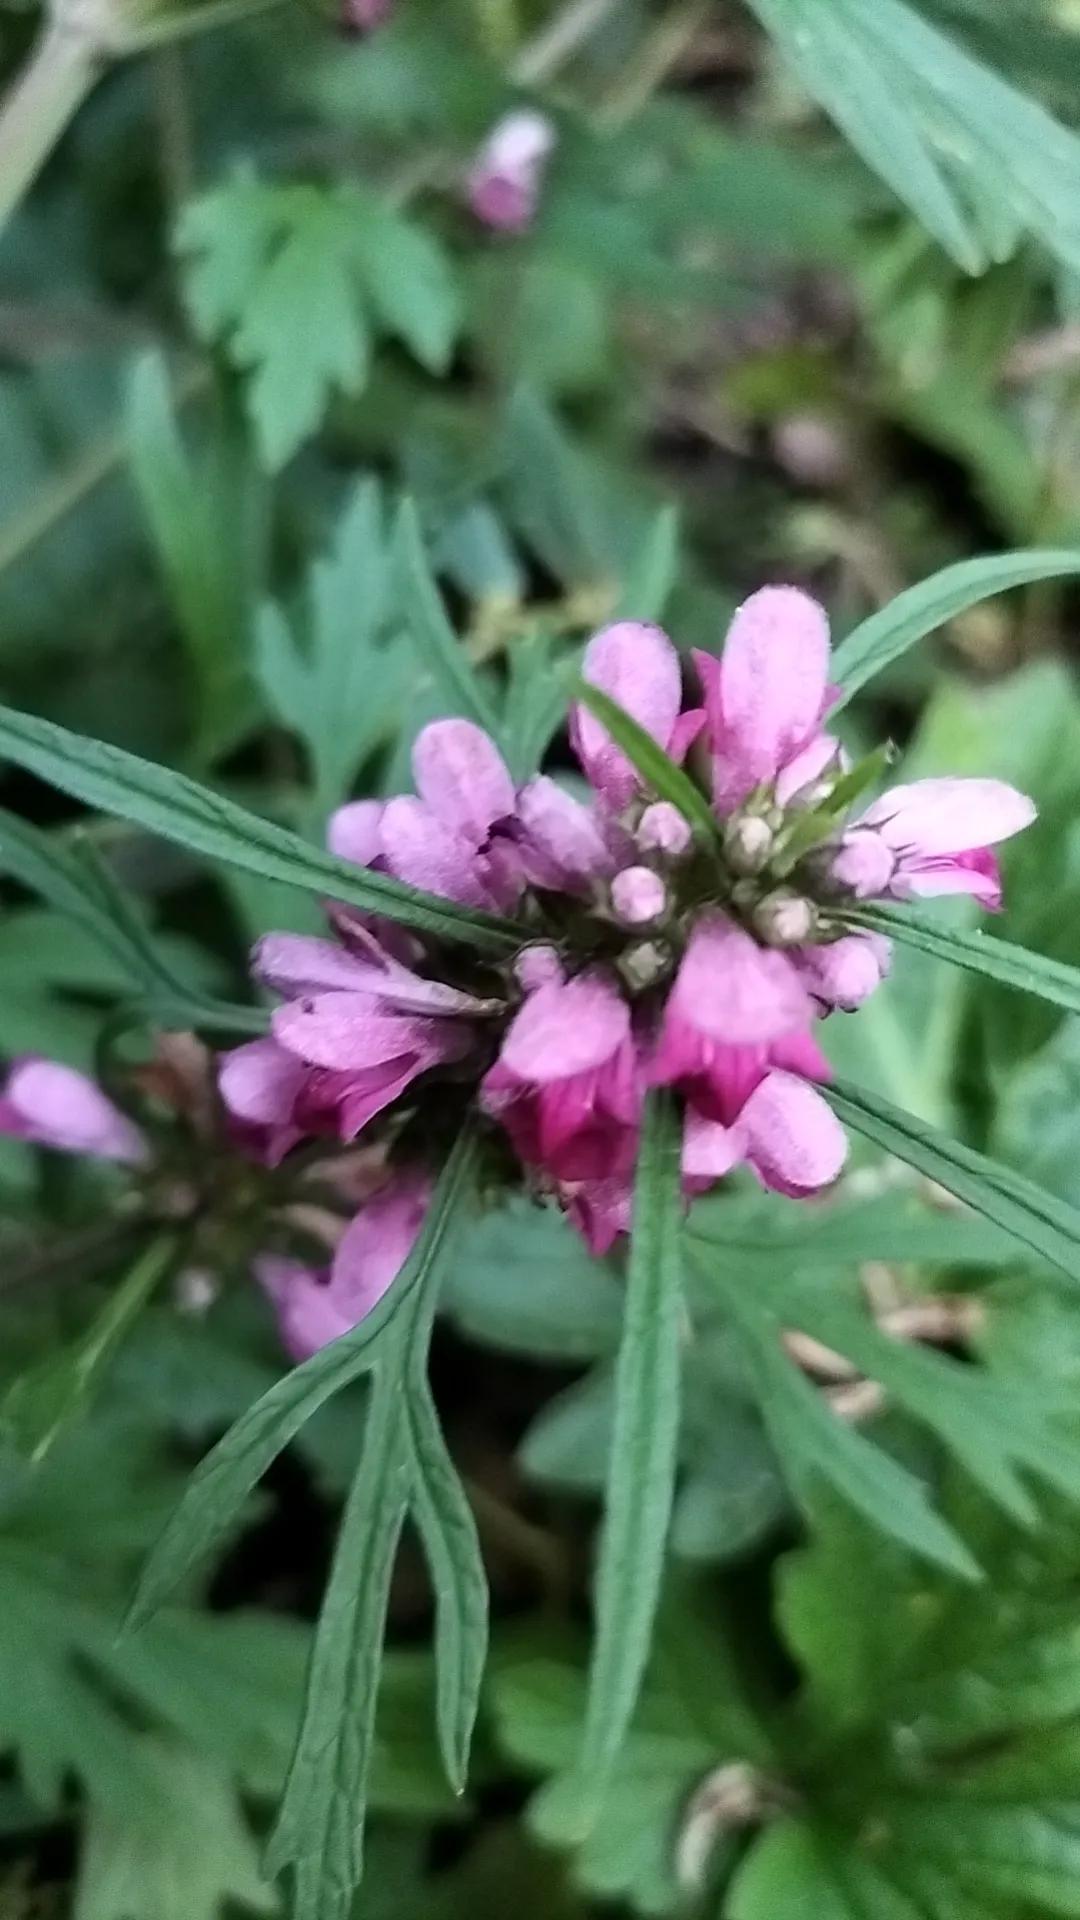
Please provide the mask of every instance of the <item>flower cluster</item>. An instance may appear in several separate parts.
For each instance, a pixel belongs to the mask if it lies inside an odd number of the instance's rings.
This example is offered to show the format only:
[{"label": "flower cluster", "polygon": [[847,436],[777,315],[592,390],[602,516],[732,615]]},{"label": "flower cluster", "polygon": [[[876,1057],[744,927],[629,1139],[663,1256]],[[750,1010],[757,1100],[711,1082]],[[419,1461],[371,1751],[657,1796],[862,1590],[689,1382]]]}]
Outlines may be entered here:
[{"label": "flower cluster", "polygon": [[1031,802],[996,780],[929,780],[895,788],[850,820],[844,801],[860,785],[827,727],[829,638],[823,611],[799,591],[778,587],[756,593],[737,614],[721,658],[695,656],[700,701],[684,706],[681,664],[671,641],[656,627],[620,622],[595,636],[585,654],[584,677],[618,704],[694,780],[711,804],[715,830],[704,836],[671,802],[652,793],[600,720],[583,705],[571,714],[571,741],[591,791],[585,801],[544,775],[516,788],[495,743],[471,721],[443,720],[424,728],[413,751],[416,794],[345,806],[331,822],[330,845],[340,856],[461,904],[513,916],[522,927],[521,950],[502,968],[472,963],[348,910],[331,909],[335,939],[272,935],[255,950],[255,976],[280,997],[271,1036],[235,1050],[222,1064],[221,1089],[238,1128],[272,1160],[312,1132],[352,1140],[378,1122],[393,1139],[445,1114],[455,1124],[472,1101],[505,1133],[534,1190],[553,1193],[598,1253],[627,1228],[642,1107],[648,1088],[672,1087],[683,1104],[683,1185],[694,1195],[743,1162],[770,1188],[799,1198],[835,1180],[846,1154],[845,1135],[817,1087],[830,1073],[814,1034],[823,1015],[861,1005],[889,970],[889,943],[836,918],[844,905],[956,891],[999,906],[1000,880],[992,846],[1032,820]]},{"label": "flower cluster", "polygon": [[[1023,795],[993,779],[933,779],[895,787],[851,817],[882,757],[851,769],[829,728],[829,635],[823,610],[796,589],[757,592],[737,613],[721,657],[694,655],[698,699],[685,703],[680,657],[659,628],[623,621],[596,634],[585,652],[584,677],[637,725],[698,790],[691,817],[645,783],[634,762],[588,705],[573,709],[569,735],[589,791],[584,799],[543,774],[517,787],[494,741],[471,721],[449,718],[424,727],[413,748],[415,794],[345,805],[330,822],[330,847],[342,858],[448,900],[510,918],[522,929],[519,949],[498,963],[334,903],[327,938],[271,933],[254,950],[253,975],[277,997],[269,1034],[222,1056],[217,1081],[232,1145],[241,1163],[277,1170],[309,1139],[361,1144],[368,1161],[361,1208],[320,1268],[271,1252],[254,1260],[293,1356],[302,1357],[353,1324],[377,1302],[414,1243],[430,1193],[430,1169],[471,1110],[485,1116],[517,1179],[556,1199],[597,1254],[628,1229],[642,1111],[650,1088],[671,1088],[681,1104],[683,1191],[693,1197],[742,1164],[768,1188],[798,1199],[830,1185],[845,1162],[846,1136],[820,1089],[830,1071],[815,1034],[825,1016],[861,1005],[889,972],[889,942],[844,917],[858,904],[960,892],[996,910],[1002,888],[993,846],[1030,823],[1035,809]],[[36,1059],[15,1066],[0,1101],[0,1131],[144,1168],[147,1137],[84,1076]]]}]

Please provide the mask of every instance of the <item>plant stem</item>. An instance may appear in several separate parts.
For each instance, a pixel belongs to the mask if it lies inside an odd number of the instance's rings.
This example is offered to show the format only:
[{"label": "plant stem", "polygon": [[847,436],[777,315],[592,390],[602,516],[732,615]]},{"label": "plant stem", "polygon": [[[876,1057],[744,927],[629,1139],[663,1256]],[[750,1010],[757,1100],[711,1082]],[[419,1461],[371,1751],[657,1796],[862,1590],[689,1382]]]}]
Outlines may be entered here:
[{"label": "plant stem", "polygon": [[91,91],[102,70],[102,64],[87,36],[56,22],[45,30],[28,62],[0,109],[0,228],[32,184],[79,106]]}]

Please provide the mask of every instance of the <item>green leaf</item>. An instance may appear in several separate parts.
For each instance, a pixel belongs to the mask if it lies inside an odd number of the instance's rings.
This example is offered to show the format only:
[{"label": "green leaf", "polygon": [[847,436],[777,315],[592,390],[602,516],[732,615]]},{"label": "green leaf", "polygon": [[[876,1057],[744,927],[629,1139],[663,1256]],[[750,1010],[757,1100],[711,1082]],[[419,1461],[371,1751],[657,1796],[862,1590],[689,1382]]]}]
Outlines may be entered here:
[{"label": "green leaf", "polygon": [[966,271],[977,272],[1012,253],[1023,230],[1034,232],[1058,259],[1074,269],[1080,262],[1080,141],[1074,133],[927,22],[902,0],[878,0],[869,8],[859,0],[751,0],[757,14],[775,36],[807,86],[861,154]]},{"label": "green leaf", "polygon": [[404,1353],[396,1341],[386,1364],[376,1364],[365,1423],[363,1452],[346,1506],[318,1624],[306,1690],[303,1719],[275,1829],[267,1851],[267,1870],[274,1875],[290,1864],[295,1872],[295,1920],[345,1920],[361,1877],[364,1814],[373,1748],[378,1676],[394,1558],[408,1507],[408,1450],[406,1402],[396,1367]]},{"label": "green leaf", "polygon": [[305,618],[294,625],[274,603],[262,608],[257,629],[256,672],[278,720],[305,742],[314,775],[316,827],[321,831],[327,815],[348,796],[358,768],[394,729],[398,708],[406,699],[406,675],[399,651],[378,642],[388,611],[389,566],[380,489],[375,481],[360,482],[341,519],[330,554],[312,563],[307,584]]},{"label": "green leaf", "polygon": [[407,1281],[406,1308],[380,1344],[374,1363],[362,1454],[347,1504],[314,1643],[301,1726],[268,1856],[270,1872],[292,1865],[295,1885],[295,1920],[345,1920],[362,1875],[364,1824],[373,1751],[377,1685],[395,1553],[420,1468],[421,1490],[419,1513],[436,1571],[444,1573],[448,1555],[462,1584],[444,1605],[439,1634],[442,1652],[455,1656],[455,1668],[439,1677],[439,1726],[457,1779],[464,1771],[479,1679],[475,1658],[484,1651],[475,1541],[461,1522],[461,1494],[448,1506],[447,1487],[453,1470],[441,1449],[432,1450],[432,1434],[416,1404],[426,1398],[426,1357],[434,1311],[452,1234],[476,1174],[476,1139],[464,1131],[443,1170],[419,1240],[401,1277]]},{"label": "green leaf", "polygon": [[309,847],[302,840],[176,772],[36,717],[0,706],[0,753],[86,804],[116,814],[191,849],[273,879],[333,897],[427,932],[505,949],[521,942],[509,923],[415,891],[383,875],[372,874]]},{"label": "green leaf", "polygon": [[436,1605],[437,1720],[444,1765],[451,1784],[458,1793],[464,1790],[487,1653],[488,1633],[488,1590],[478,1535],[468,1499],[453,1466],[423,1371],[418,1368],[409,1390],[408,1416],[411,1489],[410,1509],[427,1557]]},{"label": "green leaf", "polygon": [[451,1232],[456,1228],[463,1200],[472,1183],[475,1147],[471,1133],[462,1133],[444,1167],[413,1252],[390,1289],[362,1322],[287,1374],[240,1419],[195,1468],[181,1502],[144,1569],[130,1609],[128,1628],[138,1627],[205,1556],[231,1523],[265,1470],[327,1400],[376,1363],[381,1342],[412,1295],[427,1288],[442,1269]]},{"label": "green leaf", "polygon": [[498,740],[502,729],[469,662],[462,643],[447,618],[425,554],[419,520],[414,503],[407,499],[401,506],[395,532],[397,594],[395,612],[408,633],[446,711],[465,715]]},{"label": "green leaf", "polygon": [[1076,1283],[1080,1279],[1080,1213],[1021,1175],[919,1121],[866,1090],[839,1081],[822,1090],[842,1120],[961,1199]]},{"label": "green leaf", "polygon": [[694,1260],[723,1299],[742,1342],[755,1384],[762,1417],[795,1496],[812,1517],[824,1484],[876,1524],[884,1528],[925,1559],[969,1580],[981,1577],[979,1567],[960,1538],[932,1508],[926,1486],[910,1472],[839,1417],[782,1349],[782,1324],[767,1299],[747,1289],[738,1274],[731,1274],[723,1263],[706,1266],[695,1251]]},{"label": "green leaf", "polygon": [[684,771],[676,765],[650,735],[620,706],[598,688],[580,679],[573,690],[574,695],[601,723],[638,773],[647,788],[675,806],[698,834],[710,843],[716,843],[720,827],[705,796]]},{"label": "green leaf", "polygon": [[847,922],[869,928],[921,951],[1073,1012],[1080,1012],[1080,969],[1032,952],[977,929],[970,931],[950,928],[902,911],[862,906],[840,916]]},{"label": "green leaf", "polygon": [[448,1277],[444,1306],[467,1337],[534,1358],[578,1362],[616,1351],[623,1315],[623,1289],[608,1263],[591,1256],[562,1213],[520,1197],[481,1218],[469,1231],[462,1257]]},{"label": "green leaf", "polygon": [[679,516],[677,507],[669,505],[658,511],[637,555],[625,575],[619,600],[611,617],[615,621],[629,620],[654,623],[660,620],[677,580],[679,557]]},{"label": "green leaf", "polygon": [[141,355],[130,376],[126,404],[126,429],[133,477],[158,555],[191,665],[199,724],[197,750],[206,759],[235,744],[251,706],[248,672],[249,639],[263,556],[264,484],[237,432],[222,419],[206,453],[197,461],[186,449],[178,429],[166,363],[159,352]]},{"label": "green leaf", "polygon": [[366,292],[377,319],[387,332],[398,337],[427,371],[438,376],[447,372],[461,325],[463,299],[446,250],[427,230],[372,200],[357,198],[354,243]]},{"label": "green leaf", "polygon": [[616,1365],[614,1430],[596,1577],[595,1610],[596,1625],[581,1761],[588,1794],[587,1816],[611,1770],[632,1719],[648,1657],[659,1594],[674,1492],[680,1401],[681,1254],[680,1119],[671,1096],[651,1094],[645,1110],[635,1185],[624,1326]]},{"label": "green leaf", "polygon": [[113,1291],[87,1330],[69,1348],[47,1355],[17,1377],[0,1402],[0,1428],[35,1461],[42,1459],[66,1426],[83,1416],[102,1386],[102,1375],[167,1270],[176,1252],[171,1238],[153,1242]]},{"label": "green leaf", "polygon": [[91,1806],[87,1820],[74,1907],[74,1920],[219,1920],[224,1902],[237,1902],[246,1912],[273,1913],[277,1906],[275,1893],[259,1872],[257,1844],[245,1821],[235,1785],[225,1773],[192,1752],[146,1735],[133,1736],[143,1766],[154,1775],[155,1798],[133,1808],[125,1819]]},{"label": "green leaf", "polygon": [[842,693],[829,712],[837,713],[865,684],[917,642],[980,601],[1008,589],[1036,581],[1080,573],[1080,550],[1038,550],[1034,549],[956,563],[902,593],[860,625],[840,644],[834,657],[832,676]]}]

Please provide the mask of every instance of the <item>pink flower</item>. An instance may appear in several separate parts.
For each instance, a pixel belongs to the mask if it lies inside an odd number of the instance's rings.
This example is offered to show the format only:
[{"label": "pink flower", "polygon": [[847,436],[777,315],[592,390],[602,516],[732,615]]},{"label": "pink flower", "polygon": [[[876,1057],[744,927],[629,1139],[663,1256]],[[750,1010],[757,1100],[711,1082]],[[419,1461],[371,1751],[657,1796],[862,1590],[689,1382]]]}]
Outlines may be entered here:
[{"label": "pink flower", "polygon": [[36,1056],[27,1056],[12,1065],[0,1096],[0,1132],[58,1150],[134,1165],[145,1164],[150,1152],[144,1134],[88,1076],[63,1064]]},{"label": "pink flower", "polygon": [[376,1306],[403,1267],[419,1234],[431,1194],[431,1182],[422,1174],[411,1172],[393,1176],[386,1186],[364,1206],[345,1231],[328,1269],[320,1272],[292,1259],[263,1254],[253,1263],[256,1277],[274,1303],[283,1344],[295,1361],[302,1361],[358,1324]]},{"label": "pink flower", "polygon": [[788,587],[770,587],[753,594],[735,614],[720,660],[702,652],[693,655],[706,693],[707,736],[712,753],[714,805],[723,816],[734,810],[760,785],[773,785],[780,806],[817,780],[837,755],[836,743],[820,731],[828,700],[829,631],[824,611],[802,591]]},{"label": "pink flower", "polygon": [[854,1011],[868,999],[888,974],[891,966],[891,943],[876,933],[859,931],[842,937],[834,942],[797,949],[791,956],[805,985],[823,1010]]},{"label": "pink flower", "polygon": [[512,778],[496,746],[482,729],[464,718],[435,721],[420,731],[411,756],[418,797],[400,795],[384,803],[356,802],[336,812],[329,825],[329,845],[340,856],[388,873],[406,883],[466,905],[491,910],[512,909],[525,883],[518,845],[517,798]]},{"label": "pink flower", "polygon": [[[681,760],[704,719],[702,713],[681,713],[681,674],[676,650],[660,628],[636,622],[620,622],[601,630],[588,642],[583,663],[583,677],[619,705],[673,758]],[[575,752],[603,807],[612,813],[620,813],[639,793],[640,779],[631,763],[611,739],[605,727],[582,705],[571,708],[570,735]]]},{"label": "pink flower", "polygon": [[352,938],[365,944],[359,952],[310,936],[272,934],[259,943],[252,960],[255,977],[285,997],[273,1016],[271,1037],[244,1045],[223,1057],[220,1079],[221,1096],[252,1151],[274,1165],[304,1133],[331,1133],[350,1141],[430,1067],[464,1058],[474,1041],[473,1019],[490,1013],[492,1006],[441,982],[424,979],[386,953],[372,935],[357,926]]},{"label": "pink flower", "polygon": [[545,1172],[552,1182],[602,1181],[627,1174],[634,1164],[642,1095],[629,1008],[616,986],[596,971],[567,982],[553,979],[530,994],[506,1033],[500,1056],[481,1084],[481,1102],[486,1112],[501,1121],[522,1161]]},{"label": "pink flower", "polygon": [[394,0],[341,0],[340,15],[340,26],[345,33],[364,36],[373,31],[390,17],[394,6]]},{"label": "pink flower", "polygon": [[993,847],[1028,826],[1036,816],[1034,802],[1007,784],[993,779],[935,778],[896,787],[877,800],[843,837],[832,867],[832,878],[858,898],[889,897],[900,901],[946,894],[970,894],[992,912],[1000,909],[1002,897],[1000,873]]},{"label": "pink flower", "polygon": [[693,932],[665,1007],[659,1040],[647,1074],[651,1085],[675,1085],[702,1116],[730,1128],[771,1067],[780,1067],[816,1079],[828,1078],[828,1069],[809,1033],[816,1009],[789,956],[760,948],[751,936],[718,912],[701,920]]},{"label": "pink flower", "polygon": [[765,1187],[794,1199],[804,1198],[836,1180],[847,1157],[847,1140],[843,1128],[828,1104],[802,1074],[773,1068],[758,1082],[731,1127],[710,1119],[691,1106],[686,1113],[682,1166],[685,1192],[701,1193],[741,1162],[746,1162]]},{"label": "pink flower", "polygon": [[540,776],[527,783],[518,796],[517,813],[521,831],[518,844],[522,863],[531,883],[541,889],[577,893],[587,892],[592,883],[612,873],[616,857],[611,837],[596,813],[547,776]]},{"label": "pink flower", "polygon": [[555,132],[550,119],[534,110],[522,109],[507,114],[496,124],[476,157],[467,178],[467,191],[470,208],[479,220],[496,231],[517,235],[528,229],[536,215],[544,174],[555,143]]}]

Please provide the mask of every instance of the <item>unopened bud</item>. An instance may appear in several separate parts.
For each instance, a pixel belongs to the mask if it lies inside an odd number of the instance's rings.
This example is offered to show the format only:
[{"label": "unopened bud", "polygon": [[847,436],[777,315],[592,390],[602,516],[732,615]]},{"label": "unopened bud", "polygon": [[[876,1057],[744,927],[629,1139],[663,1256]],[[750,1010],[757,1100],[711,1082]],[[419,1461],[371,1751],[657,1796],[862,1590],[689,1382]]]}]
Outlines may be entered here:
[{"label": "unopened bud", "polygon": [[671,802],[659,801],[646,807],[639,822],[636,835],[638,846],[645,851],[653,851],[676,857],[686,852],[691,840],[691,829],[684,815]]},{"label": "unopened bud", "polygon": [[546,985],[563,980],[563,970],[557,951],[552,945],[537,944],[525,948],[514,958],[513,969],[516,981],[525,992],[531,993]]},{"label": "unopened bud", "polygon": [[799,946],[806,942],[815,930],[817,916],[813,904],[804,897],[788,889],[778,889],[765,897],[754,910],[753,917],[754,930],[767,946],[782,948]]},{"label": "unopened bud", "polygon": [[878,834],[869,829],[855,829],[845,835],[831,862],[830,879],[834,886],[861,899],[876,897],[886,891],[895,871],[895,855]]},{"label": "unopened bud", "polygon": [[795,1799],[788,1787],[747,1763],[736,1762],[716,1768],[700,1783],[685,1806],[676,1839],[675,1864],[677,1878],[685,1892],[700,1894],[706,1884],[711,1856],[720,1841],[752,1826],[758,1826],[792,1808]]},{"label": "unopened bud", "polygon": [[737,814],[728,821],[724,833],[724,850],[729,865],[736,874],[748,876],[761,872],[767,864],[774,845],[774,834],[766,820],[759,815]]},{"label": "unopened bud", "polygon": [[640,992],[655,984],[670,970],[672,955],[666,944],[658,941],[643,941],[625,950],[616,963],[618,970],[631,991]]},{"label": "unopened bud", "polygon": [[667,908],[667,890],[661,877],[650,868],[642,866],[632,866],[616,874],[611,884],[611,905],[618,919],[626,926],[639,926],[658,920]]}]

